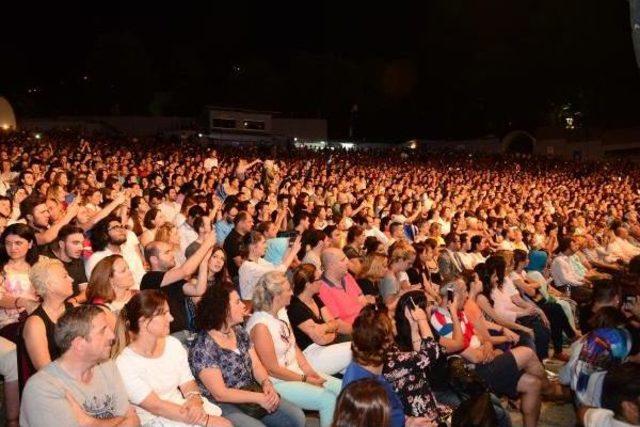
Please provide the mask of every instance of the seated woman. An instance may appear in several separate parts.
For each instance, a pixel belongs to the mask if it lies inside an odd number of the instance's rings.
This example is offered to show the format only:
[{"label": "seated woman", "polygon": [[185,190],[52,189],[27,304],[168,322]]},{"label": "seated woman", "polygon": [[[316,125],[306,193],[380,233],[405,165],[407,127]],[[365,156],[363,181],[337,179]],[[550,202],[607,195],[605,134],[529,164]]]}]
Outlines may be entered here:
[{"label": "seated woman", "polygon": [[267,261],[263,258],[266,250],[266,240],[263,234],[255,231],[247,233],[242,240],[246,257],[238,270],[240,295],[243,300],[248,301],[252,300],[254,289],[256,283],[262,275],[268,272],[275,271],[285,272],[293,261],[301,247],[301,236],[297,237],[285,255],[281,264],[275,265]]},{"label": "seated woman", "polygon": [[351,341],[338,342],[338,324],[318,296],[319,289],[322,283],[320,279],[321,273],[313,264],[302,264],[295,271],[293,277],[293,290],[294,294],[287,308],[287,312],[298,345],[307,359],[317,371],[332,375],[342,372],[351,361]]},{"label": "seated woman", "polygon": [[114,347],[115,361],[122,376],[129,399],[134,406],[142,425],[228,427],[232,425],[229,421],[219,416],[222,412],[219,408],[203,398],[189,368],[186,351],[178,340],[169,335],[169,324],[173,320],[164,294],[157,290],[145,290],[132,297],[119,313],[116,331],[116,343]]},{"label": "seated woman", "polygon": [[39,306],[40,302],[29,279],[29,269],[39,260],[36,238],[32,229],[25,224],[17,223],[9,226],[5,229],[0,237],[0,263],[2,278],[0,297],[0,336],[5,338],[15,343],[19,335],[20,321],[24,319]]},{"label": "seated woman", "polygon": [[547,271],[547,261],[548,257],[547,252],[534,248],[528,253],[528,262],[524,268],[527,278],[539,284],[539,290],[548,301],[554,302],[559,304],[563,310],[572,328],[576,330],[575,314],[577,307],[577,303],[551,285],[551,279],[545,278],[545,271]]},{"label": "seated woman", "polygon": [[20,363],[20,389],[22,389],[30,376],[55,359],[60,355],[54,339],[55,326],[58,320],[72,305],[65,302],[73,292],[72,284],[73,280],[68,274],[61,261],[43,256],[38,262],[31,267],[30,274],[30,279],[37,293],[43,300],[36,310],[28,317],[24,325],[18,344],[18,355],[26,364]]},{"label": "seated woman", "polygon": [[379,285],[380,281],[385,275],[387,271],[388,259],[386,255],[376,253],[372,253],[365,256],[358,277],[357,282],[361,289],[364,295],[369,295],[376,296],[380,295]]},{"label": "seated woman", "polygon": [[362,379],[351,383],[343,389],[338,397],[337,404],[332,427],[363,427],[368,426],[391,427],[390,410],[390,404],[385,390],[378,382],[373,379]]},{"label": "seated woman", "polygon": [[429,282],[436,285],[442,284],[443,280],[439,272],[439,267],[437,261],[439,254],[439,249],[436,240],[429,238],[424,241],[417,243],[414,246],[417,255],[413,265],[407,271],[412,284],[419,283],[423,283],[423,272]]},{"label": "seated woman", "polygon": [[223,248],[221,246],[215,245],[212,250],[212,254],[207,264],[207,282],[208,286],[213,286],[231,283],[231,278],[226,267],[226,262],[227,258]]},{"label": "seated woman", "polygon": [[406,416],[403,402],[390,382],[382,375],[386,353],[393,343],[393,327],[390,319],[386,314],[386,307],[371,304],[364,307],[353,323],[353,360],[345,372],[342,384],[343,389],[355,381],[367,378],[374,379],[385,389],[390,405],[391,427],[416,426],[427,426],[431,424],[427,418]]},{"label": "seated woman", "polygon": [[[548,328],[548,321],[542,310],[533,303],[524,301],[514,284],[507,276],[506,268],[508,262],[501,256],[490,256],[485,264],[487,271],[483,278],[483,291],[476,301],[483,311],[490,316],[493,321],[514,330],[526,331],[533,338],[537,355],[541,361],[547,358],[550,338],[550,332]],[[517,323],[522,327],[512,326]]]},{"label": "seated woman", "polygon": [[[387,272],[380,282],[380,293],[386,304],[393,309],[402,291],[413,290],[422,288],[422,286],[411,285],[406,275],[406,271],[414,262],[416,255],[415,251],[411,245],[402,241],[397,241],[394,246],[390,251],[389,263]],[[403,276],[407,279],[402,281]]]},{"label": "seated woman", "polygon": [[[521,342],[521,336],[506,327],[493,322],[490,317],[486,317],[477,302],[478,296],[482,293],[483,283],[480,279],[479,274],[484,274],[485,270],[485,264],[481,263],[476,266],[477,271],[468,271],[463,274],[468,297],[464,305],[464,312],[474,327],[476,333],[484,339],[491,341],[495,348],[506,351]],[[527,338],[524,345],[531,343]],[[532,343],[530,348],[535,349]]]},{"label": "seated woman", "polygon": [[440,386],[446,381],[447,363],[447,357],[445,351],[435,339],[429,325],[427,314],[422,307],[427,307],[427,299],[423,291],[412,291],[403,295],[399,300],[395,312],[395,326],[396,334],[394,343],[388,348],[383,369],[383,376],[391,383],[402,401],[406,416],[427,418],[430,422],[444,422],[452,412],[450,407],[438,404],[433,389],[433,384]]},{"label": "seated woman", "polygon": [[137,292],[132,289],[134,285],[134,279],[131,271],[127,263],[121,255],[110,255],[99,261],[93,270],[90,277],[86,292],[87,299],[87,303],[100,306],[107,312],[108,321],[112,327],[115,327],[116,319],[118,313],[122,308]]},{"label": "seated woman", "polygon": [[340,390],[340,380],[314,370],[296,344],[295,336],[292,332],[285,308],[289,304],[293,294],[289,282],[283,273],[277,271],[264,274],[257,282],[253,296],[254,313],[246,324],[259,358],[271,377],[275,388],[281,397],[306,410],[318,410],[320,414],[320,425],[324,427],[329,426],[333,417],[336,398]]},{"label": "seated woman", "polygon": [[[246,309],[237,292],[227,285],[220,284],[208,288],[199,303],[196,314],[196,326],[199,332],[189,351],[189,364],[204,397],[219,403],[223,416],[230,420],[235,427],[303,427],[305,423],[305,416],[301,409],[279,397],[272,384],[266,371],[257,355],[249,336],[242,326]],[[245,410],[249,405],[254,407],[252,411]],[[255,411],[258,406],[264,410]]]},{"label": "seated woman", "polygon": [[467,297],[466,288],[463,283],[457,282],[441,287],[442,301],[431,314],[430,323],[439,336],[439,342],[449,355],[458,354],[467,361],[475,365],[475,370],[491,391],[499,396],[507,396],[513,399],[520,397],[524,427],[536,426],[539,418],[541,399],[541,389],[549,390],[549,385],[544,368],[533,350],[522,345],[504,353],[494,348],[491,342],[477,335],[472,324],[462,310]]},{"label": "seated woman", "polygon": [[514,268],[509,277],[519,290],[538,305],[543,311],[549,320],[551,335],[554,351],[553,358],[563,361],[568,361],[569,356],[563,353],[563,332],[570,340],[574,340],[577,336],[576,332],[571,326],[563,310],[560,305],[547,299],[540,290],[541,284],[528,278],[524,269],[528,262],[528,255],[524,250],[515,249],[513,258]]}]

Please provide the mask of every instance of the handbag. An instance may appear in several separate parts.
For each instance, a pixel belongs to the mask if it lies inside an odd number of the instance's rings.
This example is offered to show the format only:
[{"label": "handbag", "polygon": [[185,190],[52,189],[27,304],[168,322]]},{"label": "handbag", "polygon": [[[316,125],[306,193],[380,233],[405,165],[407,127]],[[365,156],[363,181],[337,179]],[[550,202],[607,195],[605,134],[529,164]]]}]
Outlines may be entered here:
[{"label": "handbag", "polygon": [[[261,419],[267,415],[268,415],[268,411],[258,404],[254,403],[235,403],[234,405],[244,413],[249,416],[256,419]],[[259,393],[263,393],[263,387],[254,380],[249,384],[245,386],[240,388],[242,390]]]},{"label": "handbag", "polygon": [[498,425],[497,415],[494,408],[491,400],[491,396],[485,383],[479,375],[473,370],[468,367],[462,358],[458,357],[451,357],[448,361],[448,369],[449,385],[461,400],[461,404],[452,412],[451,423],[452,427],[474,426],[475,427],[489,427]]}]

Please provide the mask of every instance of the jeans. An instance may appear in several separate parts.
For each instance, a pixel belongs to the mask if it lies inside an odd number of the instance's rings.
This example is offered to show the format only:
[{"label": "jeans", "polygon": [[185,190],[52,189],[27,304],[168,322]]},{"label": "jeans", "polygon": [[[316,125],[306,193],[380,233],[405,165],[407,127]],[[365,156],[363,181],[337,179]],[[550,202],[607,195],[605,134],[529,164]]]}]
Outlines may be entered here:
[{"label": "jeans", "polygon": [[334,411],[337,397],[341,390],[341,381],[333,377],[320,374],[327,380],[321,387],[304,382],[296,381],[284,381],[272,378],[273,385],[282,398],[305,410],[319,410],[321,427],[329,427],[333,420]]},{"label": "jeans", "polygon": [[571,339],[575,338],[576,334],[572,328],[562,308],[559,304],[547,301],[538,303],[538,306],[543,310],[549,321],[551,328],[551,336],[555,353],[562,353],[563,336],[563,332]]},{"label": "jeans", "polygon": [[537,316],[525,316],[518,318],[517,322],[520,324],[533,330],[534,334],[534,337],[536,353],[540,361],[542,361],[548,357],[548,351],[550,339],[550,331],[545,327]]},{"label": "jeans", "polygon": [[235,427],[304,427],[306,422],[305,416],[302,410],[287,400],[281,399],[280,404],[277,411],[266,416],[259,420],[244,413],[235,405],[227,403],[217,403],[222,411],[222,416],[231,421]]},{"label": "jeans", "polygon": [[309,362],[317,372],[322,372],[331,375],[343,372],[352,360],[351,342],[340,343],[324,346],[313,343],[306,348],[303,353]]}]

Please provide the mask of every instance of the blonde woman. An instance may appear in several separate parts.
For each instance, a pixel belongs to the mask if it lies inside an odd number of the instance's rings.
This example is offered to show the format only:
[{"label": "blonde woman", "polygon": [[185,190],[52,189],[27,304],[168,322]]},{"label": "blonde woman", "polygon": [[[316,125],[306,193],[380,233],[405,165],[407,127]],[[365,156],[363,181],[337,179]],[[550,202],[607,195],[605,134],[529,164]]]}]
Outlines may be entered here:
[{"label": "blonde woman", "polygon": [[293,294],[291,286],[283,272],[274,271],[264,274],[258,281],[253,292],[253,302],[254,312],[247,324],[247,329],[254,344],[257,354],[270,376],[275,389],[284,399],[305,410],[318,410],[320,414],[320,425],[326,427],[331,424],[337,396],[341,388],[341,381],[325,374],[316,372],[297,345],[285,308],[290,302]]},{"label": "blonde woman", "polygon": [[361,289],[364,295],[371,295],[376,296],[380,294],[379,287],[380,282],[387,272],[388,258],[386,255],[376,253],[372,253],[364,257],[361,270],[357,282]]},{"label": "blonde woman", "polygon": [[170,244],[173,247],[176,264],[179,265],[183,264],[186,260],[185,253],[181,252],[179,230],[174,224],[169,222],[165,222],[156,231],[154,240],[159,241]]}]

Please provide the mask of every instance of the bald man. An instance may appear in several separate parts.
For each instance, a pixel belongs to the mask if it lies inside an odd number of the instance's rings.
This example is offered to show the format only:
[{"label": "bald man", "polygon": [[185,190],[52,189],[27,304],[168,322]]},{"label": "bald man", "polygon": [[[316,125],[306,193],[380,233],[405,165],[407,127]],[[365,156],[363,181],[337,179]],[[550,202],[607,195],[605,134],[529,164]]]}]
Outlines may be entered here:
[{"label": "bald man", "polygon": [[319,293],[320,298],[331,313],[338,321],[338,331],[343,334],[351,334],[353,322],[360,312],[360,311],[367,303],[376,301],[371,297],[364,296],[354,277],[348,273],[348,260],[342,249],[332,248],[327,248],[322,252],[321,257],[324,272],[321,278],[322,282]]}]

